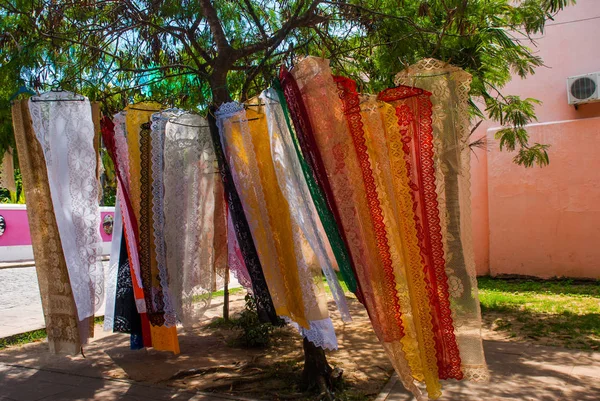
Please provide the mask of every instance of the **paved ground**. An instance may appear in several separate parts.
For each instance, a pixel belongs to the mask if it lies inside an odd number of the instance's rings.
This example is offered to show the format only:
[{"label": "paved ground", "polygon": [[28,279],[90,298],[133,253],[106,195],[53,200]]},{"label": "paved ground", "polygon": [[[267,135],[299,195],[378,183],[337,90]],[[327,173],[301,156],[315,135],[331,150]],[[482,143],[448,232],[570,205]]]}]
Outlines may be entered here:
[{"label": "paved ground", "polygon": [[[31,261],[17,264],[0,263],[0,338],[44,328],[45,325],[36,273]],[[230,288],[234,288],[240,286],[232,275],[231,279]],[[104,303],[95,315],[104,316]],[[105,272],[107,272],[108,261],[103,262]]]},{"label": "paved ground", "polygon": [[[445,382],[441,400],[463,401],[494,400],[552,401],[557,400],[600,401],[600,353],[596,353],[497,341],[484,341],[486,355],[492,374],[492,382],[482,384],[459,382]],[[33,352],[36,346],[24,347],[15,352],[0,354],[0,401],[116,400],[161,400],[214,401],[232,399],[228,397],[178,391],[158,385],[128,381],[126,371],[118,379],[100,374],[102,363],[92,362],[80,356],[68,359],[45,352]],[[40,328],[44,324],[34,267],[0,269],[0,338],[5,336]],[[397,378],[393,377],[376,401],[413,401],[414,397],[404,390]],[[119,360],[113,355],[107,361]],[[111,335],[103,332],[99,338]]]},{"label": "paved ground", "polygon": [[[444,383],[442,401],[476,401],[480,400],[491,401],[499,400],[540,401],[600,401],[600,354],[559,348],[493,341],[484,341],[486,357],[492,374],[492,380],[488,383],[450,382]],[[375,401],[413,401],[414,397],[404,389],[400,382],[394,376]]]},{"label": "paved ground", "polygon": [[[444,384],[444,393],[440,401],[494,401],[498,400],[525,401],[596,401],[600,399],[600,354],[549,347],[493,341],[485,341],[486,356],[493,376],[491,382],[483,384],[450,382]],[[51,355],[45,349],[42,353],[36,345],[22,347],[18,353],[4,353],[0,367],[0,401],[16,401],[103,400],[161,400],[202,401],[243,400],[243,398],[203,393],[193,393],[172,389],[158,383],[153,384],[136,382],[126,379],[127,372],[123,371],[120,376],[107,377],[103,363],[89,361],[80,356],[70,357]],[[375,401],[413,401],[414,397],[405,391],[394,376]],[[113,341],[114,335],[102,341]],[[117,356],[112,355],[111,361],[118,360]]]},{"label": "paved ground", "polygon": [[137,401],[156,400],[165,401],[169,400],[182,401],[220,401],[240,399],[203,393],[193,393],[157,386],[142,385],[126,380],[114,380],[97,377],[91,377],[69,373],[13,366],[0,363],[0,401],[31,401],[42,400],[46,401],[89,400],[126,400]]},{"label": "paved ground", "polygon": [[[45,325],[36,273],[34,266],[9,268],[5,266],[1,266],[0,271],[0,338],[2,338],[34,330],[40,329],[45,327]],[[104,306],[102,306],[96,316],[102,316],[104,313]],[[104,266],[105,272],[109,262],[105,261]]]}]

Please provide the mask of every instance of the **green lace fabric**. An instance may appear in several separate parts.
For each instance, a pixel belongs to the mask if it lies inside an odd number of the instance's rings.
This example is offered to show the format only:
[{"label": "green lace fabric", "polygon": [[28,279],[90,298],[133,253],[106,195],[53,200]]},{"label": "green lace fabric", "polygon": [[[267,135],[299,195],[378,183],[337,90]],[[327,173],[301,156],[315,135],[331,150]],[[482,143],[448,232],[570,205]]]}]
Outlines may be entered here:
[{"label": "green lace fabric", "polygon": [[325,196],[315,179],[309,165],[302,153],[297,135],[291,123],[288,106],[280,81],[277,78],[272,84],[278,95],[280,103],[283,109],[284,115],[291,134],[296,152],[314,204],[325,232],[328,238],[342,277],[347,287],[351,292],[356,293],[357,289],[357,281],[351,266],[350,257],[349,253],[343,240],[333,214],[327,205]]}]

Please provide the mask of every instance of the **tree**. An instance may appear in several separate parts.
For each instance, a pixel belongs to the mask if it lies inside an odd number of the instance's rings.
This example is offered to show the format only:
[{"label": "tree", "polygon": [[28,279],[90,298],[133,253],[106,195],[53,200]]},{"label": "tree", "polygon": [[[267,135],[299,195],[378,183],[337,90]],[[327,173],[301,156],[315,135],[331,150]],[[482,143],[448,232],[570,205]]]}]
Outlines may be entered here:
[{"label": "tree", "polygon": [[[535,99],[523,99],[500,92],[513,73],[525,77],[544,62],[527,47],[536,45],[531,35],[543,32],[545,22],[574,0],[282,0],[177,0],[0,0],[0,57],[2,61],[0,80],[8,88],[18,88],[20,78],[36,89],[46,89],[56,80],[66,89],[82,93],[94,100],[103,100],[108,111],[114,112],[128,102],[150,97],[177,106],[205,111],[209,103],[219,104],[235,98],[243,100],[255,95],[276,76],[278,64],[292,62],[296,55],[312,54],[330,58],[334,71],[357,79],[366,91],[376,91],[392,85],[391,79],[397,71],[423,57],[437,57],[462,67],[473,75],[471,94],[473,119],[491,118],[506,126],[499,134],[501,148],[517,152],[515,162],[527,166],[548,164],[547,145],[530,144],[525,125],[535,119]],[[329,374],[327,362],[306,344],[307,361],[315,361],[321,375]],[[7,119],[3,116],[0,145],[11,142]],[[7,94],[4,88],[0,100],[5,102]]]}]

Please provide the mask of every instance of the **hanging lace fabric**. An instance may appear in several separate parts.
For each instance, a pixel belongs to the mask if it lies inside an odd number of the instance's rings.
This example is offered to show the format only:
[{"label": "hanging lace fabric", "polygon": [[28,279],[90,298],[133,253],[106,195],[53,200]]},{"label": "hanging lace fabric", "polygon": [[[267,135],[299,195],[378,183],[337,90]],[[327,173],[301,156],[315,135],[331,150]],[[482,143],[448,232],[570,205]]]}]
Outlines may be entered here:
[{"label": "hanging lace fabric", "polygon": [[[296,101],[304,103],[311,123],[314,143],[321,155],[329,155],[322,158],[331,186],[332,194],[340,214],[341,226],[347,238],[357,277],[372,324],[403,384],[420,400],[424,397],[414,381],[410,366],[418,365],[418,361],[407,362],[417,354],[411,349],[405,349],[403,338],[416,338],[406,312],[402,315],[402,310],[407,311],[411,305],[400,305],[394,268],[391,262],[390,248],[385,246],[386,236],[383,223],[380,219],[380,206],[372,176],[369,172],[365,150],[357,131],[350,132],[350,126],[346,119],[342,102],[338,94],[338,88],[332,77],[328,60],[308,56],[299,62],[292,72],[302,97]],[[439,395],[439,389],[436,393],[433,386],[430,396]]]},{"label": "hanging lace fabric", "polygon": [[137,310],[135,298],[130,263],[129,264],[128,248],[125,240],[125,236],[123,233],[120,245],[119,265],[117,275],[113,332],[126,333],[130,334],[130,349],[135,350],[141,349],[145,346],[141,314]]},{"label": "hanging lace fabric", "polygon": [[[250,227],[242,206],[240,197],[234,183],[231,169],[222,146],[216,118],[216,108],[212,107],[209,111],[208,120],[212,141],[220,172],[228,207],[228,224],[234,229],[229,231],[229,250],[230,270],[232,266],[231,261],[237,259],[235,244],[237,244],[242,257],[243,265],[240,269],[245,267],[251,280],[252,294],[256,302],[259,319],[264,322],[279,323],[279,319],[276,313],[263,270],[251,232]],[[234,234],[236,242],[232,241],[231,234]]]},{"label": "hanging lace fabric", "polygon": [[[430,301],[436,342],[439,377],[443,379],[453,378],[462,379],[461,363],[455,335],[448,289],[448,278],[446,274],[437,197],[433,158],[430,93],[417,88],[403,86],[386,90],[379,94],[379,99],[389,102],[394,108],[399,132],[393,131],[390,143],[395,144],[404,151],[404,156],[411,194],[415,206],[415,220],[424,266],[428,278]],[[389,157],[398,169],[402,162],[398,151]]]},{"label": "hanging lace fabric", "polygon": [[397,85],[417,86],[431,93],[433,141],[433,160],[442,239],[445,258],[445,271],[448,277],[450,304],[457,342],[460,353],[461,369],[465,378],[482,382],[490,377],[485,360],[481,339],[481,318],[472,243],[470,188],[469,106],[470,74],[457,67],[435,59],[424,59],[396,75],[394,82]]},{"label": "hanging lace fabric", "polygon": [[104,291],[104,281],[103,266],[99,259],[101,255],[100,216],[98,205],[98,190],[96,178],[96,158],[93,144],[94,132],[90,102],[86,99],[78,100],[72,93],[59,91],[42,94],[37,101],[30,99],[29,104],[34,131],[43,149],[47,169],[50,192],[73,293],[80,321],[92,316],[102,303]]},{"label": "hanging lace fabric", "polygon": [[[392,178],[386,175],[389,158],[385,153],[377,153],[377,141],[383,135],[381,119],[378,113],[369,113],[377,104],[369,103],[371,96],[363,98],[362,109],[355,82],[350,79],[342,77],[334,77],[349,127],[356,153],[360,162],[361,173],[369,202],[371,217],[376,233],[377,243],[386,274],[385,279],[395,284],[397,295],[396,301],[402,316],[404,335],[401,341],[414,377],[421,378],[426,384],[430,398],[439,398],[441,387],[439,380],[435,343],[428,294],[417,248],[406,247],[403,239],[411,240],[417,237],[415,232],[405,233],[404,239],[400,234],[400,222],[395,216],[393,207],[398,206],[394,194],[393,187],[388,185]],[[419,358],[415,358],[413,340],[417,341]],[[420,359],[421,366],[417,371],[414,367]],[[402,254],[401,250],[408,251]]]},{"label": "hanging lace fabric", "polygon": [[335,259],[330,257],[333,253],[318,215],[297,154],[293,142],[292,135],[293,129],[285,103],[280,102],[276,89],[268,89],[262,93],[260,99],[265,104],[271,147],[271,152],[280,189],[289,203],[291,216],[295,224],[301,228],[303,234],[315,255],[331,290],[335,301],[344,321],[351,321],[350,315],[344,293],[338,281],[335,271],[338,266]]},{"label": "hanging lace fabric", "polygon": [[[309,263],[301,262],[299,264],[305,309],[309,311],[316,306],[320,310],[327,312],[326,298],[322,283],[322,274],[324,274],[331,290],[335,301],[344,321],[351,321],[346,299],[335,272],[336,262],[315,208],[298,159],[296,151],[292,143],[291,123],[286,116],[275,89],[268,89],[261,94],[260,99],[265,106],[271,150],[271,155],[280,191],[288,202],[292,226],[297,231],[294,235],[294,247],[303,250]],[[309,312],[310,330],[301,329],[300,333],[315,345],[327,349],[337,349],[337,341],[332,322],[327,313],[322,313],[327,317],[316,321],[312,320]],[[307,273],[302,272],[302,269],[308,269]]]},{"label": "hanging lace fabric", "polygon": [[[214,269],[212,291],[217,291],[224,287],[225,283],[229,284],[230,276],[228,265],[229,256],[227,210],[227,207],[223,182],[220,178],[220,173],[218,167],[218,163],[215,155],[213,159],[212,171],[215,176],[214,187],[215,210],[213,218],[214,232],[213,248],[214,256],[213,271]],[[208,125],[205,119],[205,125]],[[212,144],[212,138],[210,143]]]},{"label": "hanging lace fabric", "polygon": [[281,104],[287,104],[285,111],[291,110],[289,116],[293,122],[295,130],[290,129],[293,141],[302,170],[320,219],[330,243],[342,276],[349,290],[357,295],[358,299],[363,303],[363,297],[356,279],[355,268],[349,254],[345,232],[339,230],[340,218],[333,196],[330,184],[319,152],[312,140],[312,127],[303,102],[298,102],[300,95],[297,84],[289,72],[282,67],[280,75],[281,82],[276,80],[275,85]]},{"label": "hanging lace fabric", "polygon": [[[426,359],[433,360],[432,355],[435,351],[437,363],[437,375],[441,378],[446,378],[443,372],[448,371],[449,367],[461,370],[455,341],[450,344],[454,353],[446,351],[446,343],[454,340],[451,319],[449,329],[441,330],[436,319],[436,308],[439,309],[437,288],[434,290],[426,273],[429,269],[422,262],[427,259],[419,245],[419,239],[423,237],[417,228],[420,223],[415,217],[413,205],[421,205],[420,201],[414,202],[411,189],[415,187],[409,178],[403,150],[407,147],[407,141],[403,142],[395,108],[389,104],[375,101],[375,96],[370,96],[361,103],[364,125],[374,134],[370,140],[379,159],[380,171],[383,178],[382,185],[392,201],[390,213],[395,215],[397,228],[388,232],[390,238],[401,245],[403,262],[407,267],[410,300],[413,310],[422,323],[417,322],[417,330],[429,332],[427,344],[423,344]],[[415,379],[424,380],[423,375],[415,375],[415,369],[411,366]],[[451,334],[448,339],[443,336]]]},{"label": "hanging lace fabric", "polygon": [[165,219],[164,228],[167,253],[167,264],[172,303],[179,319],[185,328],[189,328],[198,323],[201,316],[210,304],[215,272],[214,268],[215,228],[214,222],[215,210],[215,183],[218,179],[215,167],[215,154],[206,119],[194,114],[188,113],[174,117],[166,123],[164,153],[164,211]]},{"label": "hanging lace fabric", "polygon": [[230,271],[243,288],[253,295],[252,280],[245,264],[240,246],[237,239],[234,225],[231,213],[227,213],[227,230],[228,252],[228,264]]},{"label": "hanging lace fabric", "polygon": [[5,150],[0,167],[0,187],[8,189],[10,193],[15,193],[16,197],[16,185],[14,177],[14,172],[13,149],[9,147]]},{"label": "hanging lace fabric", "polygon": [[[137,308],[140,313],[146,313],[146,309],[147,305],[143,288],[143,281],[141,273],[142,256],[140,246],[140,218],[141,198],[142,194],[141,187],[141,172],[142,154],[140,143],[142,124],[148,123],[151,119],[152,114],[159,111],[162,107],[158,102],[141,102],[136,104],[127,106],[124,110],[125,122],[125,134],[128,150],[128,161],[129,195],[132,211],[132,218],[135,218],[138,226],[135,235],[137,247],[137,257],[132,258],[132,266],[133,271],[132,278],[133,282]],[[141,319],[147,319],[146,316]]]},{"label": "hanging lace fabric", "polygon": [[[117,177],[117,184],[118,188],[117,195],[119,197],[125,238],[130,267],[133,273],[137,269],[132,266],[137,266],[139,272],[138,238],[138,228],[131,201],[130,193],[129,148],[127,141],[125,121],[126,117],[126,112],[121,112],[114,115],[112,120],[106,116],[103,119],[101,125],[103,140],[109,154],[114,164]],[[136,307],[143,313],[145,310],[145,302],[139,302]],[[141,287],[137,289],[141,292]]]},{"label": "hanging lace fabric", "polygon": [[[119,264],[123,230],[122,217],[119,198],[119,194],[117,193],[114,211],[113,226],[109,263],[106,276],[106,292],[105,296],[106,300],[105,305],[104,320],[103,327],[104,331],[112,331],[114,324],[114,317],[117,279]],[[120,190],[117,187],[117,192]]]},{"label": "hanging lace fabric", "polygon": [[286,201],[279,190],[272,161],[270,155],[266,119],[264,113],[251,110],[246,111],[243,105],[234,102],[222,104],[216,114],[223,149],[232,173],[233,181],[238,192],[247,218],[277,315],[287,317],[308,330],[309,325],[305,315],[302,293],[295,254],[289,251],[294,249],[292,229]]},{"label": "hanging lace fabric", "polygon": [[[131,338],[131,349],[139,349],[144,347],[144,334],[142,321],[145,320],[146,326],[146,344],[150,343],[149,338],[150,330],[145,313],[140,314],[137,309],[140,303],[136,303],[134,285],[134,272],[131,261],[135,259],[139,267],[138,244],[138,225],[132,209],[129,193],[129,167],[128,148],[125,125],[125,113],[116,113],[112,121],[107,115],[102,119],[101,124],[102,137],[108,153],[114,163],[117,180],[117,190],[118,206],[120,210],[122,222],[122,229],[121,240],[118,244],[119,252],[114,305],[114,315],[112,328],[114,332],[129,333]],[[113,234],[113,246],[118,241],[117,234]],[[145,312],[145,303],[142,304]]]},{"label": "hanging lace fabric", "polygon": [[[132,204],[130,160],[126,121],[126,112],[119,112],[113,118],[113,122],[106,116],[102,122],[102,134],[106,148],[113,161],[117,175],[118,193],[120,197],[121,215],[123,219],[124,236],[127,253],[127,265],[132,272],[128,279],[131,283],[136,308],[141,322],[143,345],[149,347],[153,344],[150,329],[150,323],[146,314],[146,304],[140,276],[139,227],[139,219],[134,212],[134,208]],[[117,282],[117,294],[119,291],[119,282]],[[125,303],[125,308],[130,304]]]},{"label": "hanging lace fabric", "polygon": [[153,228],[154,221],[152,201],[152,175],[151,122],[146,122],[141,125],[139,133],[140,163],[140,199],[139,206],[139,248],[140,272],[146,309],[146,315],[150,324],[150,329],[153,349],[171,351],[178,355],[179,349],[176,327],[164,327],[164,301],[162,288],[160,282],[160,274],[158,269]]},{"label": "hanging lace fabric", "polygon": [[165,218],[164,211],[164,152],[165,132],[166,124],[170,118],[183,114],[183,110],[173,109],[152,114],[151,139],[152,190],[152,207],[153,219],[154,243],[156,258],[156,263],[162,296],[165,326],[170,327],[176,326],[177,322],[176,312],[172,304],[168,282],[167,260],[164,233]]},{"label": "hanging lace fabric", "polygon": [[50,352],[57,353],[78,354],[81,348],[81,344],[87,342],[87,338],[80,337],[78,315],[72,292],[68,271],[62,247],[52,202],[47,202],[51,197],[43,151],[33,131],[27,100],[13,102],[12,117],[16,146],[26,199],[28,204],[27,214],[31,230],[32,247],[36,263],[36,269]]}]

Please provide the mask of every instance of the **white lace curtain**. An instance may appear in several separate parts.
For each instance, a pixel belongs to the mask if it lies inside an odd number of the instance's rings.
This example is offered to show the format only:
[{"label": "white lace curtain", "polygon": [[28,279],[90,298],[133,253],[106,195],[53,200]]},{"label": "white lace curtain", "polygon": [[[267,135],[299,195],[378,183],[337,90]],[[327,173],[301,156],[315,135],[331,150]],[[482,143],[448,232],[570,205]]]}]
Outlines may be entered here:
[{"label": "white lace curtain", "polygon": [[199,319],[210,304],[211,294],[214,278],[214,240],[215,182],[221,177],[217,174],[215,154],[207,121],[198,115],[187,113],[172,118],[166,123],[164,145],[164,235],[166,247],[166,257],[172,305],[184,327],[189,327],[199,323]]},{"label": "white lace curtain", "polygon": [[34,130],[44,152],[52,201],[59,231],[79,320],[92,316],[102,303],[104,288],[104,279],[102,263],[99,258],[101,254],[100,219],[96,173],[97,162],[94,147],[94,127],[90,102],[86,99],[76,101],[74,94],[67,92],[49,92],[39,96],[39,101],[30,100],[29,105]]}]

